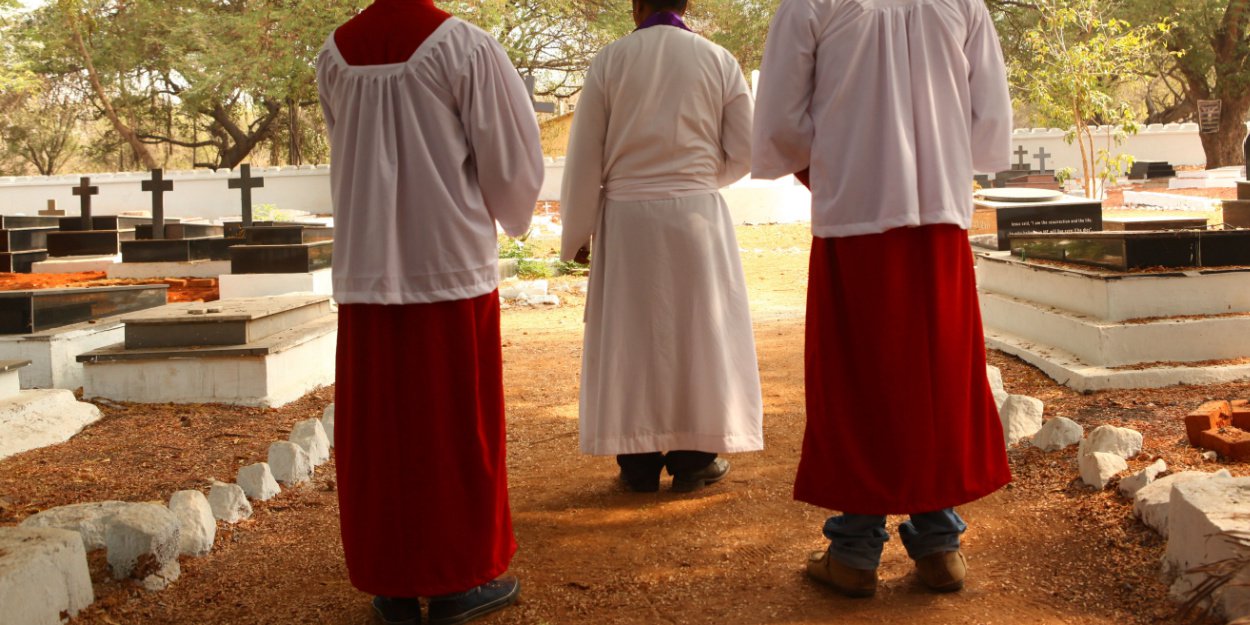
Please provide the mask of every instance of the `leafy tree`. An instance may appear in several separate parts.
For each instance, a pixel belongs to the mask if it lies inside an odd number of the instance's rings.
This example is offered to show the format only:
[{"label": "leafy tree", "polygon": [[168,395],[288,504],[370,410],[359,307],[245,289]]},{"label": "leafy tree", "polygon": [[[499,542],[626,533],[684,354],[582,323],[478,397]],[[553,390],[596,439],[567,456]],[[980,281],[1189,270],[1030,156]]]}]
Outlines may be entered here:
[{"label": "leafy tree", "polygon": [[1196,100],[1218,100],[1222,103],[1218,132],[1200,135],[1209,168],[1242,164],[1242,143],[1246,135],[1245,120],[1250,107],[1250,0],[1133,0],[1126,9],[1143,20],[1170,19],[1175,25],[1164,40],[1167,49],[1174,53],[1174,66],[1169,73],[1178,75],[1185,91],[1183,103],[1192,109]]},{"label": "leafy tree", "polygon": [[[1079,146],[1085,195],[1092,198],[1100,194],[1098,180],[1106,181],[1120,174],[1131,161],[1131,157],[1111,154],[1112,148],[1123,140],[1126,133],[1136,133],[1138,114],[1131,103],[1116,95],[1116,87],[1122,78],[1145,72],[1158,33],[1168,31],[1168,22],[1137,28],[1109,15],[1114,4],[1103,0],[1039,0],[1037,24],[1025,31],[1022,49],[1028,55],[1011,66],[1011,75],[1018,92],[1034,106],[1045,124],[1071,128],[1066,138]],[[1094,134],[1094,124],[1115,127],[1101,139]]]},{"label": "leafy tree", "polygon": [[40,85],[23,90],[0,123],[0,133],[3,137],[5,149],[10,156],[30,164],[42,175],[54,175],[73,154],[77,146],[76,131],[78,126],[80,106],[77,98],[62,85],[46,82]]}]

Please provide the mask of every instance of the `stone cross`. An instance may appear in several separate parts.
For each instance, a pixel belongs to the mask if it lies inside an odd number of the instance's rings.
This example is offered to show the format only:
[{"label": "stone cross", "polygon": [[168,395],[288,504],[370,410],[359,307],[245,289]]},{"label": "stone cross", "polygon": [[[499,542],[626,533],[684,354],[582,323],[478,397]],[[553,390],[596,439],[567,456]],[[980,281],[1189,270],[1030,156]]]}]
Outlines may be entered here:
[{"label": "stone cross", "polygon": [[1046,170],[1046,159],[1054,155],[1046,152],[1044,146],[1038,148],[1039,150],[1035,156],[1039,161],[1040,167],[1040,171],[1044,172],[1048,170]]},{"label": "stone cross", "polygon": [[72,194],[76,196],[80,196],[80,207],[82,219],[82,230],[94,230],[91,209],[91,196],[99,194],[99,187],[90,185],[90,181],[89,177],[84,176],[80,178],[80,185],[72,188]]},{"label": "stone cross", "polygon": [[158,168],[151,170],[152,179],[141,181],[141,187],[144,192],[153,192],[152,201],[152,239],[164,239],[164,215],[163,194],[173,190],[174,181],[163,179],[163,169]]},{"label": "stone cross", "polygon": [[556,107],[554,103],[546,102],[538,102],[534,99],[534,95],[536,84],[534,77],[532,75],[523,77],[531,103],[536,113],[555,113]]},{"label": "stone cross", "polygon": [[241,189],[242,199],[242,217],[243,227],[252,227],[252,212],[251,189],[264,187],[264,177],[252,177],[250,171],[250,164],[242,164],[240,167],[240,177],[229,179],[228,183],[228,187],[232,189],[236,188]]},{"label": "stone cross", "polygon": [[1022,146],[1018,146],[1014,153],[1019,158],[1015,168],[1017,169],[1024,170],[1028,168],[1028,166],[1025,159],[1028,154],[1027,150]]}]

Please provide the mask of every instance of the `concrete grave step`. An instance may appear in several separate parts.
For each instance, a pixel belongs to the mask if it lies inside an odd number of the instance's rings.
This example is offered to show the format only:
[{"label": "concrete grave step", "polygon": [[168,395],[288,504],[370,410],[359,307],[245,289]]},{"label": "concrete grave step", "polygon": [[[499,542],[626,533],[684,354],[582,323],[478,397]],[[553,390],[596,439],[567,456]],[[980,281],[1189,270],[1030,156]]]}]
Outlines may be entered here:
[{"label": "concrete grave step", "polygon": [[1250,271],[1178,271],[1170,273],[1128,274],[1092,269],[1081,269],[1027,263],[1005,253],[978,253],[976,270],[978,286],[983,291],[1017,298],[1105,321],[1121,321],[1144,318],[1242,313],[1250,313]]}]

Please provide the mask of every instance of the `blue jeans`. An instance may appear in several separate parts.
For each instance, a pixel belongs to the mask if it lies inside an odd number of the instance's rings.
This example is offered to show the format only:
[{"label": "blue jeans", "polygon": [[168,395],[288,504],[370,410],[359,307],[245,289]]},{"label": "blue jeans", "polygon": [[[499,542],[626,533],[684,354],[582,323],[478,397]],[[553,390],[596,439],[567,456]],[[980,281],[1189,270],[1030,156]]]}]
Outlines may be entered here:
[{"label": "blue jeans", "polygon": [[[855,569],[872,570],[878,568],[883,547],[890,537],[885,528],[886,516],[880,515],[844,514],[828,518],[823,528],[824,535],[830,540],[829,555],[839,562]],[[910,557],[915,560],[939,552],[959,550],[960,536],[966,529],[966,524],[952,507],[938,511],[911,515],[909,520],[899,526],[900,537]]]}]

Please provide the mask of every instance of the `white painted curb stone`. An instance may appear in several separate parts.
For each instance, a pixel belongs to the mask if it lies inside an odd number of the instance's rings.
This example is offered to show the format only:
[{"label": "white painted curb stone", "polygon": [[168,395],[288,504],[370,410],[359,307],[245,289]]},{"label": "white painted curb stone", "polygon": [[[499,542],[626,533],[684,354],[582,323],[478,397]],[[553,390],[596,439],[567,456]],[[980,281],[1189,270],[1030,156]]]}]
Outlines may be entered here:
[{"label": "white painted curb stone", "polygon": [[71,530],[51,528],[0,527],[0,621],[17,625],[61,625],[61,613],[75,617],[80,610],[90,605],[94,599],[86,554],[79,534]]}]

